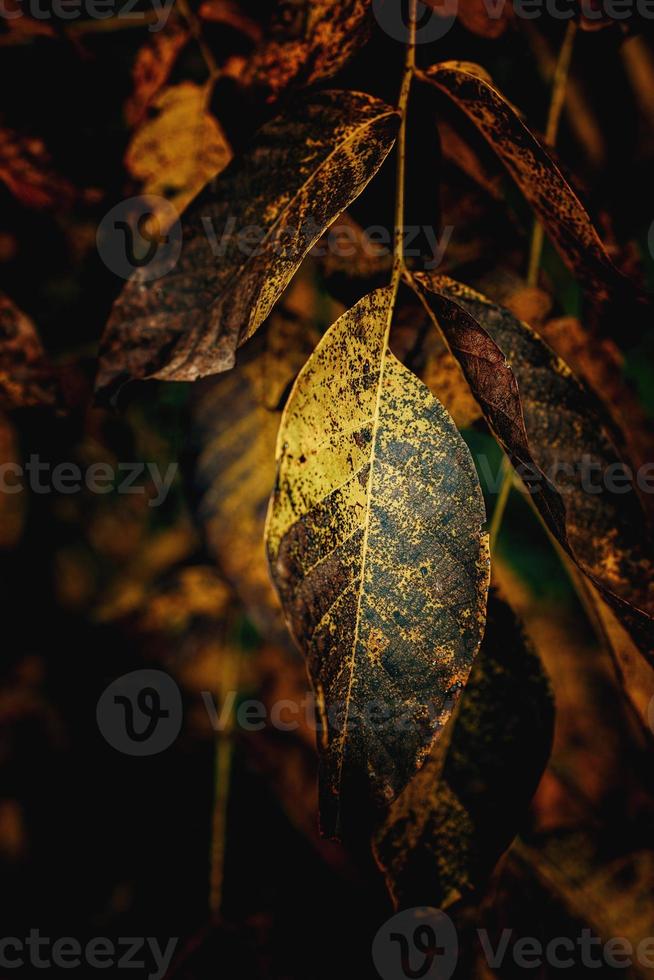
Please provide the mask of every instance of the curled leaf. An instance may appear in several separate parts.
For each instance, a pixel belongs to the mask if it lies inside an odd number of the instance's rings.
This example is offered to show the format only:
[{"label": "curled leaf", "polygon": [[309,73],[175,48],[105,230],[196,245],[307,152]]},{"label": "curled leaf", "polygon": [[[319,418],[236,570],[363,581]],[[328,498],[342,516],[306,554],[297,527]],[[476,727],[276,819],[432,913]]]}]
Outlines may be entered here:
[{"label": "curled leaf", "polygon": [[457,709],[439,743],[434,748],[424,766],[390,808],[374,835],[373,850],[397,906],[426,905],[447,906],[482,885],[516,834],[549,757],[553,734],[554,713],[550,685],[538,658],[510,607],[491,593],[485,636]]},{"label": "curled leaf", "polygon": [[467,679],[483,630],[489,568],[483,499],[469,452],[449,416],[427,388],[386,349],[385,337],[394,297],[387,287],[365,297],[330,328],[297,379],[284,412],[277,445],[277,478],[265,530],[270,569],[291,631],[306,655],[321,723],[321,810],[323,830],[330,835],[341,834],[363,798],[386,804],[404,788],[446,722]]},{"label": "curled leaf", "polygon": [[234,365],[236,348],[251,336],[267,316],[309,250],[335,218],[356,198],[374,175],[393,145],[398,123],[397,112],[378,100],[362,93],[327,91],[301,101],[263,127],[244,156],[232,162],[216,182],[211,182],[193,203],[183,222],[183,247],[177,266],[167,276],[149,283],[131,279],[117,300],[105,332],[97,387],[104,390],[131,378],[159,377],[168,380],[189,380],[230,369]]},{"label": "curled leaf", "polygon": [[654,654],[654,580],[651,554],[646,537],[646,521],[633,486],[615,490],[606,481],[626,472],[613,443],[610,424],[604,417],[599,405],[561,359],[530,329],[510,312],[472,290],[443,276],[415,275],[416,289],[442,330],[488,422],[531,493],[533,501],[551,533],[609,603],[648,656]]},{"label": "curled leaf", "polygon": [[473,73],[465,63],[444,62],[419,73],[419,77],[448,95],[471,120],[495,151],[534,209],[563,260],[596,301],[605,301],[631,288],[628,282],[613,265],[586,210],[548,152],[524,124],[516,111],[498,91],[478,73]]}]

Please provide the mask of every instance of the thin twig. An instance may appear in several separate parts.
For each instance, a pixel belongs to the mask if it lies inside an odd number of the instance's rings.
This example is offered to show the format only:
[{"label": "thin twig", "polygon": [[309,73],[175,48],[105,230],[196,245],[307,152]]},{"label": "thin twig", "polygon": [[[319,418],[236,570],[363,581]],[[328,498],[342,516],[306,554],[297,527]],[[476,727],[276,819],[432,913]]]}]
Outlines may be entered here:
[{"label": "thin twig", "polygon": [[[554,148],[556,143],[562,111],[565,103],[567,82],[569,73],[577,27],[575,20],[570,20],[567,27],[555,70],[545,135],[546,144]],[[536,221],[533,229],[527,278],[527,285],[532,286],[537,285],[544,240],[544,231],[541,223]]]}]

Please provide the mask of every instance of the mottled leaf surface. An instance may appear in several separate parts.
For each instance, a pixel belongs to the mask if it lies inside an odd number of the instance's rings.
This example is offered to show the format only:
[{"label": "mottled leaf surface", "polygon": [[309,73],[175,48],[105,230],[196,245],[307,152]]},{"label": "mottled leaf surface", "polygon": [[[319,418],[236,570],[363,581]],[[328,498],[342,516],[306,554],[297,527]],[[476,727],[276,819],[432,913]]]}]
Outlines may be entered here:
[{"label": "mottled leaf surface", "polygon": [[[209,179],[224,170],[232,156],[231,149],[219,124],[206,107],[212,86],[187,81],[163,89],[151,104],[156,113],[152,118],[146,118],[137,129],[126,151],[125,166],[132,175],[142,183],[142,189],[145,194],[161,197],[180,213],[204,186]],[[169,229],[159,213],[160,232],[165,233]],[[169,221],[170,208],[165,209]]]},{"label": "mottled leaf surface", "polygon": [[53,407],[57,400],[55,377],[52,367],[49,363],[34,324],[31,319],[6,296],[0,293],[0,406],[5,410],[42,405]]},{"label": "mottled leaf surface", "polygon": [[599,404],[559,357],[525,324],[508,311],[468,288],[445,277],[416,275],[419,293],[442,329],[488,421],[532,495],[532,499],[551,532],[585,574],[594,582],[648,655],[652,656],[653,640],[654,579],[645,518],[634,488],[613,492],[606,479],[613,479],[622,465],[613,442],[610,425]]},{"label": "mottled leaf surface", "polygon": [[268,37],[234,73],[243,87],[263,90],[271,102],[290,86],[309,85],[332,76],[342,69],[370,36],[371,0],[277,0]]},{"label": "mottled leaf surface", "polygon": [[266,539],[271,570],[291,631],[306,655],[323,729],[321,744],[321,810],[323,831],[332,836],[341,833],[362,797],[384,805],[399,793],[426,756],[433,741],[449,717],[467,677],[483,631],[489,568],[484,506],[470,454],[449,416],[427,388],[385,348],[384,338],[394,299],[389,288],[368,295],[332,325],[298,378],[285,409],[277,445],[278,473],[267,522]]},{"label": "mottled leaf surface", "polygon": [[499,858],[515,836],[547,762],[553,737],[554,709],[549,683],[539,660],[508,604],[491,594],[485,636],[455,714],[421,770],[392,805],[373,838],[374,854],[386,877],[387,884],[396,905],[405,906],[427,904],[445,907],[483,884]]},{"label": "mottled leaf surface", "polygon": [[204,530],[209,550],[244,605],[247,614],[266,639],[284,640],[287,635],[278,599],[270,581],[263,540],[266,513],[275,478],[275,447],[281,416],[280,404],[290,384],[310,354],[318,338],[307,321],[280,310],[274,313],[235,370],[201,383],[192,402],[192,474],[197,517]]},{"label": "mottled leaf surface", "polygon": [[553,243],[572,272],[597,300],[606,300],[613,296],[616,289],[625,290],[629,285],[612,263],[585,208],[547,151],[523,123],[515,110],[497,90],[482,77],[460,63],[444,61],[419,74],[423,80],[434,85],[449,96],[468,116],[498,155],[542,222]]},{"label": "mottled leaf surface", "polygon": [[376,172],[393,145],[398,123],[397,112],[376,99],[362,93],[325,91],[299,102],[261,128],[245,155],[231,163],[216,182],[212,181],[192,204],[184,220],[182,253],[176,267],[163,278],[150,282],[130,281],[117,300],[105,332],[97,387],[103,389],[131,378],[157,377],[169,380],[192,380],[234,367],[236,348],[253,334],[272,308],[303,259],[330,223],[356,198]]}]

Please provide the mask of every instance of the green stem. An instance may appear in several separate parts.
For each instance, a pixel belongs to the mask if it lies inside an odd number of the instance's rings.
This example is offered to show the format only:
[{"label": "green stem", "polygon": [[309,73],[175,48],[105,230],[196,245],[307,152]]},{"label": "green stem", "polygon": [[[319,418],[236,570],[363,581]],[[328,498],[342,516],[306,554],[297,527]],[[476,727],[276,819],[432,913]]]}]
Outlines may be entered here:
[{"label": "green stem", "polygon": [[[552,90],[545,134],[545,140],[548,146],[554,147],[556,143],[561,116],[565,102],[566,90],[577,27],[575,20],[570,20],[568,24],[557,62],[552,85]],[[536,221],[533,229],[527,278],[527,285],[532,286],[537,285],[544,241],[544,231],[541,223]]]},{"label": "green stem", "polygon": [[513,473],[512,466],[507,456],[503,456],[501,471],[502,477],[499,493],[493,513],[489,533],[489,545],[492,554],[496,545],[508,501],[513,485]]}]

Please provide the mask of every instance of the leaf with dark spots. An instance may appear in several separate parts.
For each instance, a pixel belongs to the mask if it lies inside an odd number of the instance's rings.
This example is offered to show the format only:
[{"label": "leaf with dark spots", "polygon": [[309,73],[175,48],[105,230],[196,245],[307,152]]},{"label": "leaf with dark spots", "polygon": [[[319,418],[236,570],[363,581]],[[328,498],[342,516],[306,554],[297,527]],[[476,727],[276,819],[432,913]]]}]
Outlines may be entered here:
[{"label": "leaf with dark spots", "polygon": [[285,408],[277,444],[277,478],[267,520],[266,539],[270,568],[291,631],[306,655],[321,724],[321,811],[323,831],[332,837],[348,831],[363,801],[387,805],[406,785],[448,719],[466,681],[483,632],[489,564],[484,505],[470,454],[450,417],[429,391],[386,347],[385,336],[393,305],[393,291],[387,287],[368,295],[333,324],[298,377]]},{"label": "leaf with dark spots", "polygon": [[211,181],[189,208],[184,219],[182,251],[176,267],[159,280],[141,281],[137,272],[117,299],[104,335],[97,387],[101,390],[115,387],[132,378],[156,377],[168,380],[192,380],[232,368],[237,347],[253,334],[271,310],[309,250],[335,218],[359,195],[392,148],[398,125],[398,113],[375,98],[361,93],[326,91],[303,100],[261,128],[245,155],[231,163],[216,181]]},{"label": "leaf with dark spots", "polygon": [[319,339],[307,321],[280,310],[273,314],[234,371],[202,383],[192,399],[191,466],[197,518],[203,528],[209,550],[238,596],[253,623],[267,639],[283,642],[288,637],[280,607],[268,574],[263,538],[266,511],[275,476],[275,446],[281,415],[281,402],[295,376]]},{"label": "leaf with dark spots", "polygon": [[4,410],[42,405],[52,407],[57,403],[56,381],[53,369],[49,363],[33,322],[7,297],[0,293],[0,405]]},{"label": "leaf with dark spots", "polygon": [[549,682],[539,660],[510,607],[491,592],[486,633],[455,714],[424,766],[390,808],[374,835],[373,848],[396,906],[405,907],[427,904],[445,907],[482,886],[515,836],[546,765],[552,747],[554,708]]},{"label": "leaf with dark spots", "polygon": [[488,422],[531,493],[533,502],[551,533],[602,594],[647,656],[654,657],[654,577],[645,517],[633,486],[615,491],[609,482],[625,471],[614,444],[611,424],[598,402],[539,336],[511,313],[472,290],[445,277],[417,274],[414,279],[418,292],[448,341]]},{"label": "leaf with dark spots", "polygon": [[189,30],[181,24],[174,15],[169,17],[163,29],[153,33],[138,51],[132,68],[133,90],[125,104],[124,113],[127,125],[131,128],[139,125],[153,100],[166,83],[172,71],[179,54],[190,38]]},{"label": "leaf with dark spots", "polygon": [[233,75],[244,88],[264,91],[268,101],[273,101],[290,87],[306,86],[331,77],[341,70],[369,38],[371,21],[371,0],[277,0],[268,37],[261,43],[244,63],[234,62]]},{"label": "leaf with dark spots", "polygon": [[612,263],[586,210],[548,152],[524,124],[516,111],[494,87],[467,66],[454,62],[445,62],[418,73],[420,78],[448,95],[471,120],[497,154],[535,211],[565,263],[596,301],[606,301],[620,295],[634,294],[635,290]]}]

